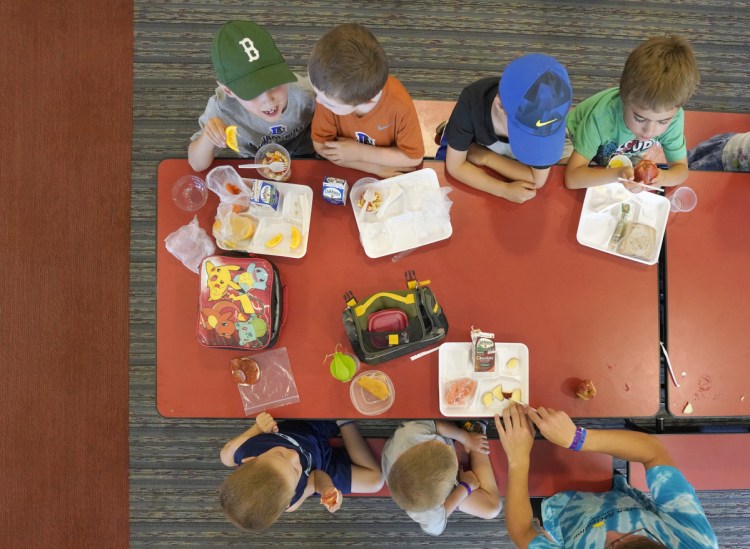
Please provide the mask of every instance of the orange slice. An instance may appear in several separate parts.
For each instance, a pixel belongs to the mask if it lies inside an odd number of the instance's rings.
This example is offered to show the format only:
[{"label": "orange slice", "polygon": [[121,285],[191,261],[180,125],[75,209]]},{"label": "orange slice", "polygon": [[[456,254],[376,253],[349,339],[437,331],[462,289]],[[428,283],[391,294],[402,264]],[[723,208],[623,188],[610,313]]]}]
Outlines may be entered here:
[{"label": "orange slice", "polygon": [[237,126],[227,126],[225,130],[226,139],[226,143],[228,147],[236,152],[239,152],[239,149],[237,139]]},{"label": "orange slice", "polygon": [[265,246],[269,248],[273,248],[277,246],[282,240],[284,236],[280,233],[279,233],[265,243]]},{"label": "orange slice", "polygon": [[294,249],[298,248],[301,242],[301,235],[299,231],[296,227],[292,226],[291,229],[291,238],[290,249]]},{"label": "orange slice", "polygon": [[233,236],[239,240],[244,240],[249,238],[253,235],[255,227],[251,219],[242,215],[231,214],[230,223]]},{"label": "orange slice", "polygon": [[381,380],[371,376],[364,376],[357,379],[357,383],[365,390],[380,400],[384,400],[390,396],[390,393],[386,384]]}]

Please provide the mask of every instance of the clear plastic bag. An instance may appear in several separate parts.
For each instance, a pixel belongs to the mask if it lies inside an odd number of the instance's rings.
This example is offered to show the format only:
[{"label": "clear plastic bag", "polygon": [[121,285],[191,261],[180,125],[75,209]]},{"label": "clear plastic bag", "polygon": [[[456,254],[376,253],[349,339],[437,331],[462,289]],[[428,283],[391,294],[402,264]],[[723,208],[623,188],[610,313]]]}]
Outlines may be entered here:
[{"label": "clear plastic bag", "polygon": [[[260,371],[257,381],[252,384],[237,383],[244,410],[246,416],[250,416],[266,410],[296,403],[300,401],[299,395],[286,349],[282,347],[261,353],[251,355],[252,360],[256,361]],[[237,380],[237,375],[232,375],[233,379]]]},{"label": "clear plastic bag", "polygon": [[213,242],[204,229],[200,228],[196,215],[190,223],[181,227],[166,237],[165,242],[167,250],[184,264],[187,268],[198,274],[201,262],[204,258],[214,254],[216,249]]},{"label": "clear plastic bag", "polygon": [[206,184],[208,188],[219,196],[221,204],[241,204],[245,206],[249,205],[249,197],[250,191],[241,177],[232,166],[217,166],[210,171],[206,177]]}]

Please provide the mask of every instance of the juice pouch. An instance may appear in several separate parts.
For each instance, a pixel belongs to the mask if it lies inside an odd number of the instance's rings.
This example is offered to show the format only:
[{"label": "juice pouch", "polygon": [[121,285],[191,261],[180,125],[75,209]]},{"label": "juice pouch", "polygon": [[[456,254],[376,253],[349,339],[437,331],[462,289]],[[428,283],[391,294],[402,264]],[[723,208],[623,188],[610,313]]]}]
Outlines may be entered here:
[{"label": "juice pouch", "polygon": [[486,333],[472,327],[471,332],[472,345],[471,356],[475,372],[495,372],[495,362],[496,358],[495,351],[494,333]]}]

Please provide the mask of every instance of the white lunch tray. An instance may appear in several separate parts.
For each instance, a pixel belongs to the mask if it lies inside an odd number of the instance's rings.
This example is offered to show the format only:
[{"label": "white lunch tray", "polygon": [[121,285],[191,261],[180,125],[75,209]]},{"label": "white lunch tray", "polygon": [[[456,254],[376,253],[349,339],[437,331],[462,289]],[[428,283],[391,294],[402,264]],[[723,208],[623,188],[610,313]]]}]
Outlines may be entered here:
[{"label": "white lunch tray", "polygon": [[[502,402],[494,398],[490,406],[485,406],[481,396],[501,384],[504,392],[510,392],[514,389],[521,389],[521,402],[529,403],[529,352],[527,346],[521,343],[495,343],[496,359],[494,372],[475,372],[470,357],[472,342],[449,342],[442,344],[439,350],[439,363],[438,388],[441,413],[445,416],[454,417],[492,417],[508,406],[511,400],[506,397]],[[465,377],[476,380],[478,384],[474,394],[463,406],[450,405],[445,402],[450,381]],[[518,359],[519,363],[516,368],[508,368],[507,363],[512,358]]]},{"label": "white lunch tray", "polygon": [[[453,232],[448,213],[449,204],[440,188],[437,176],[434,170],[427,168],[376,182],[361,181],[354,184],[350,192],[350,200],[360,233],[360,239],[367,256],[373,258],[382,257],[449,238]],[[368,189],[381,193],[383,211],[366,212],[357,205],[358,201]],[[402,192],[391,202],[388,195],[392,192],[398,193],[397,186]]]},{"label": "white lunch tray", "polygon": [[[580,244],[600,251],[652,266],[658,261],[670,208],[669,199],[651,192],[630,193],[621,183],[612,183],[587,189],[577,231],[577,239]],[[626,220],[652,226],[656,231],[656,238],[653,256],[647,260],[621,254],[608,248],[609,241],[615,229],[621,214],[621,206],[624,202],[630,204],[630,212]]]}]

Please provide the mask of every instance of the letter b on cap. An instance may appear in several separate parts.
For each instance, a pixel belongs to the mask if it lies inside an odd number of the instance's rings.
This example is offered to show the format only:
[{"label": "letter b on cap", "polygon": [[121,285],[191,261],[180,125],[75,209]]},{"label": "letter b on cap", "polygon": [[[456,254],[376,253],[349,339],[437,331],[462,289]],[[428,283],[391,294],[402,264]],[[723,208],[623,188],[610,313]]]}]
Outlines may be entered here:
[{"label": "letter b on cap", "polygon": [[255,47],[251,39],[246,37],[239,41],[239,43],[243,48],[248,57],[249,62],[256,61],[259,57],[259,52]]}]

